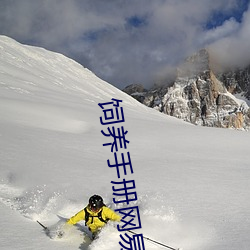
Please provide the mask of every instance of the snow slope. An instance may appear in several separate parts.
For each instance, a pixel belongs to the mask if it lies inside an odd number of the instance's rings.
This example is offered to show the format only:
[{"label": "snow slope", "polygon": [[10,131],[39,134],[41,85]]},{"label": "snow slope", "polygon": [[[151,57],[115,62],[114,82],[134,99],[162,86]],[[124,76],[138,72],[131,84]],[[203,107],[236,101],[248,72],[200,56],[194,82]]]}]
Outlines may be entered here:
[{"label": "snow slope", "polygon": [[[61,55],[39,48],[22,45],[7,37],[0,36],[0,198],[1,223],[0,249],[65,249],[118,250],[119,233],[112,225],[108,225],[102,232],[99,239],[91,244],[83,232],[83,224],[71,228],[63,239],[51,239],[45,235],[42,229],[35,221],[39,220],[53,228],[56,223],[62,223],[57,215],[68,218],[84,207],[87,203],[89,196],[95,193],[102,195],[107,205],[114,209],[111,180],[116,180],[116,173],[106,165],[110,155],[110,148],[101,146],[108,140],[100,133],[103,128],[99,120],[103,110],[97,104],[107,102],[114,98],[123,100],[125,119],[124,128],[129,131],[126,138],[130,141],[128,147],[133,165],[136,188],[142,223],[142,231],[145,236],[173,247],[180,247],[186,250],[209,250],[216,249],[225,250],[250,250],[250,200],[250,183],[249,150],[250,136],[248,132],[200,127],[193,126],[171,117],[166,116],[144,106],[114,87],[98,78],[91,72],[75,62]],[[163,249],[161,246],[145,241],[146,250]]]}]

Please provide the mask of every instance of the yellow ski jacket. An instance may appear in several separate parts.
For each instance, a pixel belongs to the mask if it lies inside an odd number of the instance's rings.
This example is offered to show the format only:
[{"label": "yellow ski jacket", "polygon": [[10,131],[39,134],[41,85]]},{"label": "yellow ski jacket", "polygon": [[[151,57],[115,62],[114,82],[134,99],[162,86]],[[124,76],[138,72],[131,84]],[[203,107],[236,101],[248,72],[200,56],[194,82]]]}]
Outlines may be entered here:
[{"label": "yellow ski jacket", "polygon": [[[86,208],[88,213],[89,213],[89,218],[86,224],[91,232],[94,233],[96,232],[106,224],[106,223],[102,221],[98,218],[98,214],[102,211],[101,216],[104,221],[110,220],[115,221],[120,221],[121,219],[121,217],[112,210],[109,208],[105,206],[104,206],[97,212],[95,212],[91,211],[88,207]],[[67,224],[69,224],[73,225],[82,220],[85,220],[85,210],[83,209],[69,219],[67,222]]]}]

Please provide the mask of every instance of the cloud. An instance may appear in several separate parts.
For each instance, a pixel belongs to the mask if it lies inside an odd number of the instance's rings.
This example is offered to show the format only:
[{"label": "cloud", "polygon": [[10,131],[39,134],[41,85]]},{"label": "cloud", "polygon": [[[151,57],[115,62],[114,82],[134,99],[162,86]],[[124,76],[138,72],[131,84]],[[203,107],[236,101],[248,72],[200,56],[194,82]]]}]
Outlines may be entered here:
[{"label": "cloud", "polygon": [[228,20],[224,21],[224,23],[220,26],[216,26],[218,27],[208,30],[204,31],[204,32],[200,39],[200,43],[203,44],[210,44],[214,42],[218,41],[233,34],[237,33],[240,27],[240,25],[233,17]]},{"label": "cloud", "polygon": [[[243,14],[242,22],[237,24],[238,26],[229,33],[220,39],[215,40],[214,42],[210,44],[210,50],[213,54],[217,63],[224,65],[226,67],[242,67],[246,66],[250,64],[250,55],[249,57],[250,45],[249,41],[250,39],[250,9]],[[228,24],[224,24],[220,29],[227,29],[225,26]]]},{"label": "cloud", "polygon": [[[239,44],[244,44],[243,48],[248,48],[244,39],[249,39],[249,17],[246,11],[242,23],[232,15],[242,7],[237,0],[199,0],[182,0],[178,1],[172,0],[115,0],[83,0],[74,0],[70,1],[64,0],[51,0],[37,1],[29,0],[15,1],[1,0],[0,5],[0,33],[7,35],[21,42],[41,46],[64,54],[78,61],[102,78],[121,88],[131,83],[142,83],[147,86],[164,79],[169,71],[184,58],[199,49],[212,44],[214,51],[220,52],[223,46],[231,48]],[[220,24],[214,19],[220,13],[225,20]],[[214,22],[213,29],[208,29],[206,24]],[[237,33],[237,37],[232,36]]]}]

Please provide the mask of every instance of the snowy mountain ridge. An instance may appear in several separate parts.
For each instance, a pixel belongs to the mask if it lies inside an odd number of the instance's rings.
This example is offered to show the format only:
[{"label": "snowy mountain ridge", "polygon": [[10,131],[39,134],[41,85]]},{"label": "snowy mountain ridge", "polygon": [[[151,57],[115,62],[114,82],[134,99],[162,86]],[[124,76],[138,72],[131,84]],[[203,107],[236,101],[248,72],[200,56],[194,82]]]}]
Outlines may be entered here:
[{"label": "snowy mountain ridge", "polygon": [[[2,96],[4,96],[3,102],[0,109],[8,106],[13,115],[12,117],[15,121],[18,116],[17,109],[22,105],[24,111],[20,117],[19,122],[27,125],[31,125],[44,128],[79,133],[86,127],[83,120],[67,120],[67,115],[71,116],[74,111],[66,107],[63,111],[63,115],[58,108],[51,109],[47,103],[54,103],[63,100],[67,103],[68,92],[78,100],[80,99],[83,106],[90,102],[97,101],[101,101],[105,98],[110,99],[116,96],[123,99],[126,104],[132,106],[141,106],[132,99],[111,85],[98,78],[90,71],[74,61],[58,53],[52,53],[43,49],[30,46],[22,45],[7,37],[1,36],[0,43],[0,58],[1,62],[0,69],[1,76],[0,83]],[[13,96],[22,97],[22,104],[15,101],[10,101]],[[34,107],[30,107],[30,100],[39,101],[39,103],[32,104],[38,108],[34,111]],[[93,85],[92,80],[95,76],[98,81]],[[7,119],[11,119],[11,114],[9,114]],[[82,100],[82,95],[86,96]],[[32,114],[32,120],[29,119]],[[49,108],[51,112],[47,112]],[[55,96],[60,99],[57,100]],[[9,95],[11,98],[7,98]]]}]

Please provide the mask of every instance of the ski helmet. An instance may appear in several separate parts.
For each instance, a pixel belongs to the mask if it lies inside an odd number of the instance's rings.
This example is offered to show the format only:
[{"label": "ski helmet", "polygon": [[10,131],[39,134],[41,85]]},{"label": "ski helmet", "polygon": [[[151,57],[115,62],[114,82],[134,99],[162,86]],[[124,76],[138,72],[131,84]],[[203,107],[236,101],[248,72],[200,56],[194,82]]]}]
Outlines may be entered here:
[{"label": "ski helmet", "polygon": [[89,201],[89,205],[92,210],[99,210],[104,205],[102,197],[98,195],[94,195],[90,197]]}]

